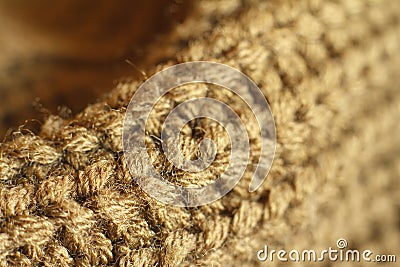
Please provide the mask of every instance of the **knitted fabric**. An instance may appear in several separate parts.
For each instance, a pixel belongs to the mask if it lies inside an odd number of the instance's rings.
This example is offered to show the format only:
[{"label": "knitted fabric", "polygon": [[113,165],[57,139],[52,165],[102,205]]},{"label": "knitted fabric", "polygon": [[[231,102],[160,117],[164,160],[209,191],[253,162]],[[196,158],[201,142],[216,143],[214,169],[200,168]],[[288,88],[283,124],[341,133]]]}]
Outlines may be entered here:
[{"label": "knitted fabric", "polygon": [[[197,2],[196,12],[167,37],[163,49],[164,57],[159,65],[147,71],[149,75],[176,63],[197,60],[221,62],[241,70],[257,83],[268,100],[275,120],[277,133],[277,151],[272,169],[263,185],[253,193],[247,192],[253,169],[249,167],[240,183],[226,196],[211,204],[195,208],[182,208],[162,204],[144,193],[136,184],[125,163],[122,148],[122,127],[125,109],[141,81],[131,81],[120,84],[108,95],[73,118],[48,117],[38,136],[23,131],[14,133],[11,140],[0,146],[0,266],[257,266],[261,264],[255,253],[266,245],[276,248],[318,249],[333,246],[339,237],[345,237],[352,247],[394,254],[400,250],[399,220],[400,194],[400,132],[399,123],[400,101],[398,71],[400,64],[400,48],[399,29],[400,1],[384,1],[210,1]],[[229,140],[220,127],[203,119],[190,124],[182,131],[180,143],[186,157],[194,156],[199,141],[205,136],[216,139],[219,146],[215,164],[203,176],[189,175],[174,169],[161,153],[159,139],[161,122],[170,109],[190,97],[211,96],[231,105],[248,124],[252,163],[256,163],[260,140],[249,110],[243,110],[240,101],[223,90],[200,84],[184,86],[169,94],[157,105],[147,124],[149,154],[154,166],[167,179],[181,185],[203,185],[219,176],[230,157],[222,152],[229,146]],[[161,49],[153,45],[146,48],[150,58],[153,51]]]}]

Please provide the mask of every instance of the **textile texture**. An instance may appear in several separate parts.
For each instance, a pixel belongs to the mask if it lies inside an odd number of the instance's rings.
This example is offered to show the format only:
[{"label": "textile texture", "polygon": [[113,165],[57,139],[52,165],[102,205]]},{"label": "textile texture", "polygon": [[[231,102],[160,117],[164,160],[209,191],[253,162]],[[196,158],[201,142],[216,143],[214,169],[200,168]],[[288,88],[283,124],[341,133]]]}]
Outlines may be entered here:
[{"label": "textile texture", "polygon": [[[230,193],[214,203],[196,208],[182,208],[162,204],[149,196],[138,187],[125,164],[122,148],[122,128],[126,106],[142,80],[123,81],[108,94],[72,118],[50,115],[44,123],[38,136],[23,130],[13,133],[10,139],[0,145],[0,266],[263,266],[255,254],[267,244],[273,249],[323,249],[335,245],[337,238],[346,238],[352,248],[370,249],[376,252],[394,254],[400,252],[400,128],[399,123],[400,101],[399,85],[400,49],[400,1],[320,1],[204,0],[196,2],[195,12],[168,34],[162,48],[155,43],[144,48],[149,57],[163,50],[158,65],[145,70],[148,76],[176,63],[201,60],[224,63],[240,70],[253,79],[266,96],[274,116],[277,133],[277,143],[275,159],[267,179],[257,191],[249,193],[248,188],[254,169],[250,163],[240,182]],[[222,127],[204,119],[192,121],[182,131],[180,141],[183,154],[189,158],[196,157],[197,145],[205,136],[216,140],[218,148],[216,159],[209,169],[200,174],[188,174],[172,166],[162,153],[159,140],[161,123],[171,109],[187,99],[202,96],[214,97],[231,106],[246,123],[250,141],[252,163],[256,165],[260,149],[260,138],[251,111],[234,95],[225,90],[204,84],[181,86],[164,97],[156,106],[147,123],[147,146],[152,163],[165,179],[184,186],[204,185],[217,178],[229,162],[229,138]],[[356,264],[336,262],[324,265],[350,266]]]}]

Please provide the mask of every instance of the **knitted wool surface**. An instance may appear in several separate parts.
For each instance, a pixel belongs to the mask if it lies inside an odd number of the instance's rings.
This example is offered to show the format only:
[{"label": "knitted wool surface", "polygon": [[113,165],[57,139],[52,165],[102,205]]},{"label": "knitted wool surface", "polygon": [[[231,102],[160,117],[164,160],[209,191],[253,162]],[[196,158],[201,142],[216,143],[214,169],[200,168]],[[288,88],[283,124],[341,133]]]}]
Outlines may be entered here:
[{"label": "knitted wool surface", "polygon": [[[221,62],[241,70],[257,83],[269,101],[277,128],[277,151],[271,171],[261,188],[251,194],[247,190],[253,171],[249,167],[242,180],[228,195],[211,204],[195,208],[182,208],[161,204],[138,188],[125,163],[122,148],[122,126],[126,107],[141,81],[121,83],[98,103],[90,105],[77,116],[67,119],[51,115],[43,125],[39,136],[23,131],[14,133],[11,140],[0,145],[0,266],[257,266],[262,264],[255,254],[266,245],[276,248],[318,249],[333,246],[338,238],[345,237],[352,247],[394,254],[400,250],[399,218],[400,202],[400,132],[399,123],[400,101],[398,71],[400,64],[400,1],[209,1],[198,2],[195,13],[169,35],[161,65],[147,71],[147,75],[179,62],[202,60]],[[251,159],[256,164],[260,140],[249,110],[242,109],[240,101],[225,91],[202,84],[181,87],[166,96],[156,107],[147,124],[149,154],[154,166],[167,179],[180,185],[203,185],[216,178],[223,171],[229,156],[223,153],[230,143],[222,128],[205,120],[186,126],[180,140],[183,153],[189,158],[196,154],[197,143],[204,137],[216,139],[218,146],[216,161],[207,172],[201,175],[189,175],[174,169],[161,153],[158,139],[162,120],[173,107],[190,97],[210,96],[230,104],[247,123],[252,152]],[[151,55],[156,46],[149,46],[146,51]]]}]

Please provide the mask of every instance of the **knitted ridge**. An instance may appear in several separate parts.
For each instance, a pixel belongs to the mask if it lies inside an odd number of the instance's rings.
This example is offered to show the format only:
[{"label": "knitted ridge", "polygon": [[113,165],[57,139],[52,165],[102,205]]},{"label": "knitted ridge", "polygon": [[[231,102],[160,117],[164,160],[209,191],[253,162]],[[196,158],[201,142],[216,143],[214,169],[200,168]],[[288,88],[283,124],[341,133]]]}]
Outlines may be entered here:
[{"label": "knitted ridge", "polygon": [[[121,83],[99,102],[89,106],[77,116],[68,119],[53,115],[46,120],[38,136],[23,131],[14,133],[11,141],[1,144],[0,163],[0,261],[2,266],[255,266],[261,265],[255,254],[267,244],[275,248],[301,248],[314,249],[333,246],[339,237],[345,237],[352,247],[374,249],[393,253],[400,250],[399,219],[400,188],[398,180],[400,161],[400,131],[398,120],[400,109],[399,79],[396,75],[400,64],[400,33],[399,29],[400,1],[225,1],[204,0],[197,3],[197,12],[174,30],[166,47],[164,62],[150,70],[148,75],[176,63],[197,60],[221,62],[241,70],[257,83],[267,98],[274,116],[277,132],[277,151],[272,169],[263,185],[253,193],[247,192],[253,169],[249,167],[240,183],[226,196],[211,204],[195,208],[181,208],[162,204],[144,193],[136,184],[125,163],[122,148],[122,127],[125,110],[140,81]],[[195,156],[198,141],[205,136],[215,138],[219,147],[215,164],[201,176],[189,175],[174,169],[161,153],[158,139],[162,120],[174,106],[192,96],[211,96],[231,105],[247,123],[252,151],[251,160],[256,164],[260,140],[249,110],[242,110],[240,101],[225,91],[202,84],[184,86],[165,96],[156,107],[147,124],[149,154],[154,166],[165,178],[182,185],[201,185],[215,179],[223,170],[229,156],[223,153],[230,143],[222,128],[204,119],[189,125],[182,132],[180,141],[183,152],[187,157]],[[149,54],[157,47],[149,46]]]}]

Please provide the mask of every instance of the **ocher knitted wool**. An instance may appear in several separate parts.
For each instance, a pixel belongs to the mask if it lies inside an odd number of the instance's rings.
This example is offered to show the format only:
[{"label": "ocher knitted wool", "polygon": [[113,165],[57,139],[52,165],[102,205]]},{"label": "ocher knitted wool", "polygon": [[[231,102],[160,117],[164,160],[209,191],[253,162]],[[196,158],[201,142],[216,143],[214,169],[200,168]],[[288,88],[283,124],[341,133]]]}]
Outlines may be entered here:
[{"label": "ocher knitted wool", "polygon": [[[148,71],[148,75],[178,62],[206,60],[228,64],[244,72],[256,82],[265,94],[273,112],[277,130],[277,153],[269,176],[260,189],[251,194],[247,191],[253,168],[249,167],[240,183],[225,197],[209,205],[193,208],[180,208],[161,204],[142,191],[135,183],[124,161],[121,136],[125,109],[140,81],[122,83],[100,102],[90,106],[70,120],[50,115],[38,136],[27,133],[15,133],[12,141],[2,144],[0,158],[1,191],[0,260],[2,265],[21,266],[39,265],[54,266],[197,266],[259,266],[256,254],[266,244],[277,249],[306,248],[315,249],[333,246],[339,237],[345,237],[352,247],[394,254],[400,250],[399,221],[400,186],[398,180],[399,171],[400,133],[398,117],[400,107],[399,80],[396,76],[400,62],[399,22],[400,3],[396,1],[217,1],[198,2],[198,12],[171,33],[169,43],[165,49],[165,63]],[[245,110],[238,99],[221,89],[200,84],[180,87],[166,96],[156,107],[147,124],[149,154],[154,165],[165,178],[182,185],[201,185],[214,179],[222,173],[230,157],[223,152],[229,147],[229,140],[221,127],[204,120],[194,122],[183,129],[180,141],[183,152],[188,158],[195,156],[198,142],[204,137],[214,138],[219,146],[216,161],[203,176],[189,175],[173,168],[161,153],[159,139],[161,122],[172,108],[189,97],[208,96],[221,100],[230,105],[247,123],[252,152],[251,159],[255,164],[259,150],[259,138],[250,110]],[[147,47],[149,55],[156,47]]]}]

